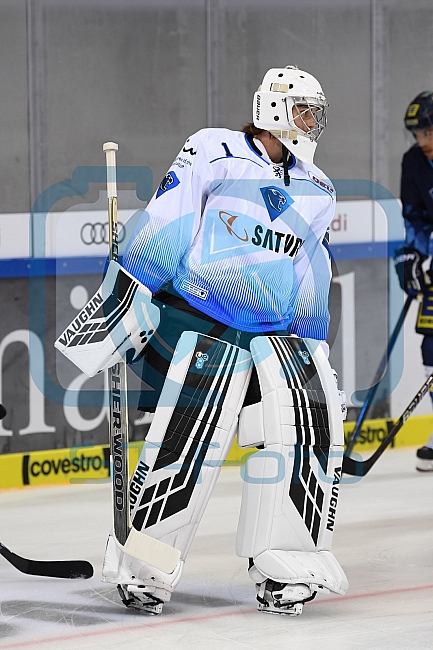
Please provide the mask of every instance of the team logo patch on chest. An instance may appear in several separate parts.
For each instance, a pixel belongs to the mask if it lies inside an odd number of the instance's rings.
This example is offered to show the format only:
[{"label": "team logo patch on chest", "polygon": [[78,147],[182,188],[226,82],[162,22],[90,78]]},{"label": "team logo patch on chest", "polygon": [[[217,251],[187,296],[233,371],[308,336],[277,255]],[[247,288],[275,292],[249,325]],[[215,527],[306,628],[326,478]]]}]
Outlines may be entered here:
[{"label": "team logo patch on chest", "polygon": [[180,182],[175,172],[170,170],[165,176],[161,182],[159,186],[157,191],[156,198],[157,198],[169,190],[174,188],[180,184]]},{"label": "team logo patch on chest", "polygon": [[289,208],[294,201],[286,192],[276,187],[268,186],[260,189],[263,199],[271,220],[272,221],[281,216],[282,213]]}]

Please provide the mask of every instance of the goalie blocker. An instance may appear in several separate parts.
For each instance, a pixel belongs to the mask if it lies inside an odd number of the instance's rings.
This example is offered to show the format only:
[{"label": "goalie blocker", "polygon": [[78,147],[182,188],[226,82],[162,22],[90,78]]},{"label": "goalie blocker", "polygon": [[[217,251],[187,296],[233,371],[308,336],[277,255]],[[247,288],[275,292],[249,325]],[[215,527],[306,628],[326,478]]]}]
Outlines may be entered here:
[{"label": "goalie blocker", "polygon": [[151,301],[152,295],[148,289],[116,262],[111,260],[101,286],[76,317],[56,340],[55,347],[70,360],[85,374],[90,377],[105,369],[112,367],[123,358],[129,361],[140,353],[159,324],[159,310]]},{"label": "goalie blocker", "polygon": [[[250,559],[250,575],[256,584],[259,611],[296,615],[301,613],[304,602],[312,599],[318,591],[342,594],[347,590],[347,578],[330,550],[334,528],[343,453],[343,431],[340,398],[332,371],[318,341],[300,339],[294,336],[254,336],[249,351],[232,344],[193,332],[184,332],[179,340],[143,450],[130,484],[131,512],[135,541],[143,552],[130,554],[110,535],[103,568],[103,581],[118,583],[119,592],[125,605],[158,614],[180,580],[184,562],[223,462],[229,450],[239,421],[239,445],[246,447],[264,446],[262,450],[250,457],[244,475],[244,488],[237,543],[237,554]],[[242,408],[253,365],[260,384],[261,400]]]}]

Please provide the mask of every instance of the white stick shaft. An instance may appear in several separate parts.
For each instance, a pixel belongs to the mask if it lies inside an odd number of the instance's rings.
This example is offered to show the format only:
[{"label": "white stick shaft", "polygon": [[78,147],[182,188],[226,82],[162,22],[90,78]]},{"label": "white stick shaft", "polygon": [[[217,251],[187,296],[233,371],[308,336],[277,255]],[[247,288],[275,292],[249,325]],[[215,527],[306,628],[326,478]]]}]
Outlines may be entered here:
[{"label": "white stick shaft", "polygon": [[106,155],[107,177],[107,188],[108,198],[117,197],[116,167],[116,152],[118,149],[118,144],[113,142],[108,142],[103,145],[103,150]]},{"label": "white stick shaft", "polygon": [[[128,538],[130,528],[129,499],[128,444],[127,374],[125,362],[121,361],[109,369],[109,391],[110,411],[109,430],[112,467],[113,507],[113,527],[115,536],[119,543],[124,545]],[[112,142],[107,142],[102,146],[106,156],[109,233],[109,254],[110,260],[118,261],[117,202],[116,165],[116,153],[118,145]]]}]

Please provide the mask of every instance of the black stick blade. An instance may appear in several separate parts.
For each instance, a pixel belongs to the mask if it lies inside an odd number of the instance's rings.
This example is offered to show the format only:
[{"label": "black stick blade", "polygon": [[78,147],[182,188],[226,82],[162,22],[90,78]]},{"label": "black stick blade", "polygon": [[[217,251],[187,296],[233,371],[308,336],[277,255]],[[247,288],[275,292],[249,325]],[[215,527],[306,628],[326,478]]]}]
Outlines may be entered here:
[{"label": "black stick blade", "polygon": [[365,476],[368,472],[370,468],[368,461],[358,461],[349,456],[343,456],[342,473],[352,476],[357,476],[361,477]]},{"label": "black stick blade", "polygon": [[69,579],[87,579],[93,577],[93,567],[89,562],[82,560],[58,561],[39,561],[27,559],[19,556],[12,552],[0,543],[0,554],[16,568],[21,572],[30,575]]}]

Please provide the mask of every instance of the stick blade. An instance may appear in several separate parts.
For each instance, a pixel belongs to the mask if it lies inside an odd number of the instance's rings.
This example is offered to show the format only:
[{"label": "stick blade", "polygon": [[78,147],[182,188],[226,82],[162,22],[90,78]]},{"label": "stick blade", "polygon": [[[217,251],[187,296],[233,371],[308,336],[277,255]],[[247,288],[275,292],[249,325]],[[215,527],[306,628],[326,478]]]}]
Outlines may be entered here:
[{"label": "stick blade", "polygon": [[49,561],[41,561],[26,559],[15,554],[0,543],[0,554],[16,568],[21,572],[29,575],[69,579],[90,579],[93,575],[93,566],[88,562],[83,560]]},{"label": "stick blade", "polygon": [[371,463],[371,458],[364,461],[358,461],[349,456],[343,456],[342,473],[352,476],[364,477],[369,471],[374,463]]}]

